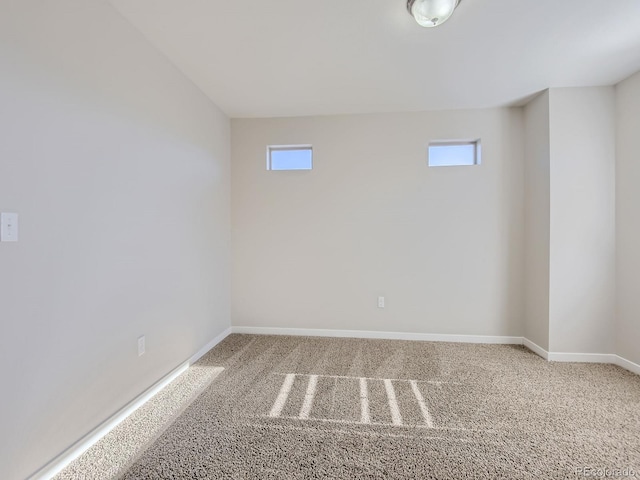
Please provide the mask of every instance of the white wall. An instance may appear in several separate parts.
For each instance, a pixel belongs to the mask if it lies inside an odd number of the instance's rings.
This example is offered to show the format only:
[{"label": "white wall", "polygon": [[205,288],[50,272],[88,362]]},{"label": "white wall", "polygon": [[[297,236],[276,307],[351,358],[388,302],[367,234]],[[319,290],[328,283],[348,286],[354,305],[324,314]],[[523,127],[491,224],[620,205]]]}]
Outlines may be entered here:
[{"label": "white wall", "polygon": [[549,306],[550,350],[554,352],[610,353],[614,350],[615,303],[615,91],[613,87],[563,88],[550,90],[550,126],[551,164],[550,186],[550,301]]},{"label": "white wall", "polygon": [[[0,479],[24,479],[203,346],[230,325],[229,286],[229,120],[103,0],[4,0],[0,6],[0,211],[20,213],[20,242],[0,244]],[[135,338],[146,333],[147,353],[138,359]]]},{"label": "white wall", "polygon": [[[232,324],[239,326],[343,329],[427,333],[498,335],[523,335],[523,148],[522,108],[471,111],[232,120]],[[426,147],[430,139],[462,139],[482,138],[483,165],[474,167],[427,168]],[[268,144],[313,144],[314,170],[305,172],[270,172],[265,170],[265,151]],[[386,296],[386,309],[377,309],[376,297]]]},{"label": "white wall", "polygon": [[617,85],[617,108],[616,112],[617,130],[617,188],[616,192],[617,212],[616,218],[617,238],[617,324],[616,354],[640,365],[640,294],[638,286],[640,285],[640,140],[640,72]]},{"label": "white wall", "polygon": [[545,91],[527,104],[524,109],[525,183],[525,317],[524,336],[545,350],[549,350],[549,275],[550,205],[550,137],[549,114],[549,92]]}]

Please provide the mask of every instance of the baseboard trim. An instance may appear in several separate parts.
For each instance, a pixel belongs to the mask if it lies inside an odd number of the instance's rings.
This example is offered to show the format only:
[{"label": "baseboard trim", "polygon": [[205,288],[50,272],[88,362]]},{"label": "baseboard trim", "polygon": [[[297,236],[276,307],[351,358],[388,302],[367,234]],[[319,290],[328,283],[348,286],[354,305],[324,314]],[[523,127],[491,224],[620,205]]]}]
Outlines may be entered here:
[{"label": "baseboard trim", "polygon": [[523,337],[523,345],[541,357],[549,361],[560,362],[589,363],[594,363],[613,364],[625,369],[633,373],[640,375],[640,365],[614,354],[596,354],[574,353],[549,352],[544,349],[525,337]]},{"label": "baseboard trim", "polygon": [[376,339],[423,341],[465,343],[508,344],[522,345],[522,337],[516,336],[495,336],[473,335],[441,334],[433,334],[398,332],[369,331],[353,330],[325,329],[287,328],[239,326],[232,326],[232,332],[243,334],[276,335],[307,336],[314,337],[330,337]]},{"label": "baseboard trim", "polygon": [[544,349],[535,343],[525,337],[523,337],[523,342],[522,342],[524,346],[536,354],[546,360],[549,360],[549,352]]},{"label": "baseboard trim", "polygon": [[640,375],[640,365],[630,361],[624,358],[614,354],[615,360],[615,364],[633,373]]},{"label": "baseboard trim", "polygon": [[233,328],[229,327],[206,344],[186,361],[190,365],[194,364],[197,361],[202,357],[210,350],[225,339],[228,336],[232,333],[232,329]]},{"label": "baseboard trim", "polygon": [[187,369],[211,349],[232,333],[232,329],[228,328],[206,344],[187,360],[183,362],[103,422],[30,476],[27,480],[48,480],[56,475],[131,414]]},{"label": "baseboard trim", "polygon": [[551,352],[548,352],[548,361],[559,362],[584,363],[592,363],[615,364],[615,355],[611,354],[580,353]]}]

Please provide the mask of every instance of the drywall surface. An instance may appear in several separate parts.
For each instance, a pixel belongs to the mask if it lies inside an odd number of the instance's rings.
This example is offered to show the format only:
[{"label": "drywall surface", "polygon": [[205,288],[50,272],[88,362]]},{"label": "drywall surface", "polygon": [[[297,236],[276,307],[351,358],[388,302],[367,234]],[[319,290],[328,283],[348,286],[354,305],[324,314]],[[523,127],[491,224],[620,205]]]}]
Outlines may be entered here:
[{"label": "drywall surface", "polygon": [[617,133],[617,187],[616,191],[617,269],[617,325],[616,354],[640,365],[640,294],[638,286],[640,285],[640,139],[640,72],[617,85],[617,102],[616,111]]},{"label": "drywall surface", "polygon": [[[20,213],[19,243],[0,243],[0,477],[11,480],[26,478],[199,349],[230,325],[230,241],[229,120],[106,2],[99,0],[58,0],[54,2],[10,0],[0,3],[0,211]],[[146,355],[137,357],[137,336],[146,335]]]},{"label": "drywall surface", "polygon": [[549,92],[545,91],[526,105],[524,111],[525,180],[525,314],[524,337],[546,350],[549,350],[549,249],[550,223],[550,147],[549,112]]},{"label": "drywall surface", "polygon": [[550,178],[550,301],[549,306],[550,352],[611,353],[614,347],[615,323],[615,93],[614,87],[595,87],[591,88],[566,88],[550,90],[551,173]]},{"label": "drywall surface", "polygon": [[[522,335],[523,299],[524,189],[522,108],[469,111],[232,120],[232,324],[238,326],[308,328],[481,335]],[[482,164],[478,166],[428,168],[426,152],[429,140],[482,139]],[[266,171],[266,146],[312,144],[314,167],[312,171]],[[377,296],[385,296],[385,309],[377,308]]]}]

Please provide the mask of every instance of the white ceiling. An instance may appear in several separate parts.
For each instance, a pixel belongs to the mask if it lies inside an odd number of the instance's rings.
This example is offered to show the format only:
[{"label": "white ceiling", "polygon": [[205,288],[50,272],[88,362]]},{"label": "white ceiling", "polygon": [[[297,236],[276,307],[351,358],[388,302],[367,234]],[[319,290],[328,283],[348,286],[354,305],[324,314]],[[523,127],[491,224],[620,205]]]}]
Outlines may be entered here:
[{"label": "white ceiling", "polygon": [[231,117],[254,117],[478,108],[515,104],[547,87],[611,85],[640,69],[640,0],[463,0],[450,20],[438,28],[426,29],[418,26],[406,11],[406,0],[110,0],[114,6]]}]

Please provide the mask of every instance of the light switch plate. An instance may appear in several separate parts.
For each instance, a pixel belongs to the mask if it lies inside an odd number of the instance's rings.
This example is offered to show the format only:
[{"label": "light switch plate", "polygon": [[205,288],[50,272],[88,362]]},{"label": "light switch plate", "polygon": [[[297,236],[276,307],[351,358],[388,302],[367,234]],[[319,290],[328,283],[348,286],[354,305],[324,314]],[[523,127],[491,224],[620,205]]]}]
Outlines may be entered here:
[{"label": "light switch plate", "polygon": [[5,242],[18,242],[18,213],[0,213],[0,241]]}]

